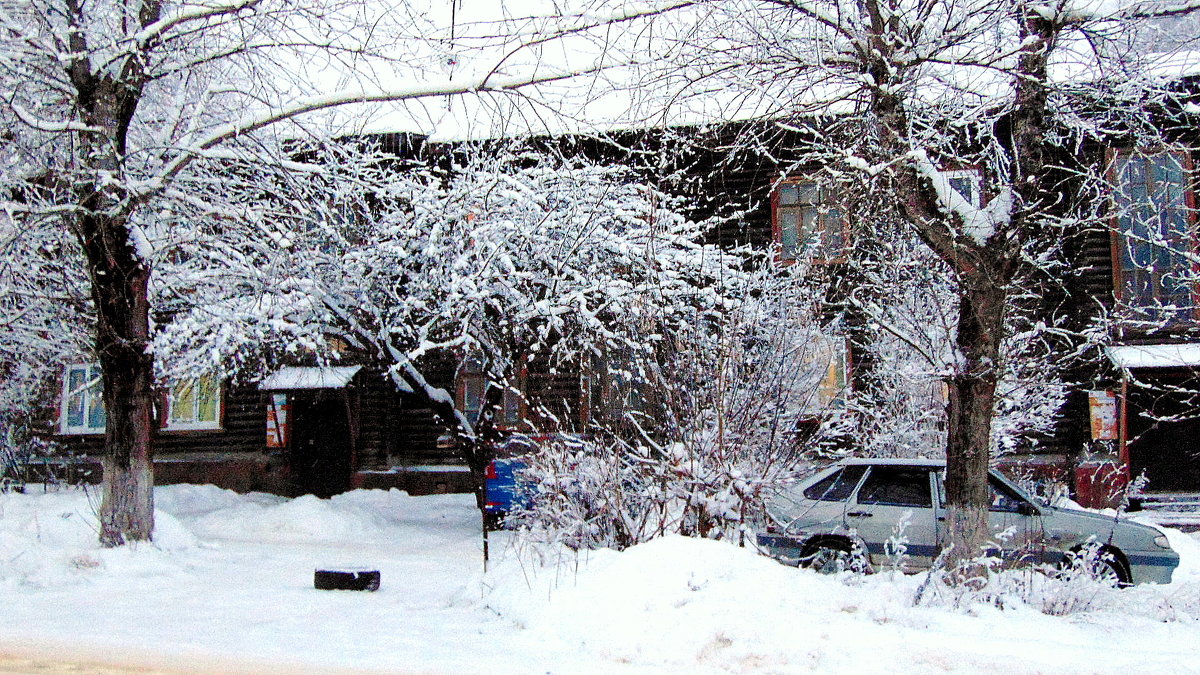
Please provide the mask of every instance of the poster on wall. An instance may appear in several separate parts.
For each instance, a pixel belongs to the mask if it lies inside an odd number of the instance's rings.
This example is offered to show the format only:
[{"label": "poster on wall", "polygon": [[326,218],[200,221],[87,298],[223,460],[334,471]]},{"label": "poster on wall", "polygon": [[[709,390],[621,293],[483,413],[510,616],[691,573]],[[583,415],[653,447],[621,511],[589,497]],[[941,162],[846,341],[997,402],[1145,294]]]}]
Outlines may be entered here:
[{"label": "poster on wall", "polygon": [[1113,391],[1089,391],[1089,402],[1091,426],[1091,435],[1093,440],[1116,440],[1118,436],[1117,411],[1116,397]]},{"label": "poster on wall", "polygon": [[289,440],[289,407],[286,393],[272,393],[268,402],[266,428],[267,437],[266,444],[268,448],[286,448]]}]

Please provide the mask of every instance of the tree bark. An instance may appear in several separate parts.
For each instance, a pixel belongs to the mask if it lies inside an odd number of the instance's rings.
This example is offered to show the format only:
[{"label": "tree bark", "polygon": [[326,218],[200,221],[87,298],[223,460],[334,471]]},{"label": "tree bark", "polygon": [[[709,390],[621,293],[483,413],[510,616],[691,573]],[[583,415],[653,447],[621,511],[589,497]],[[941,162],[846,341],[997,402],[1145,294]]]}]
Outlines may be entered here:
[{"label": "tree bark", "polygon": [[[966,284],[960,296],[959,321],[955,342],[960,360],[957,371],[950,379],[947,407],[948,427],[946,455],[946,521],[950,548],[945,560],[950,568],[957,568],[980,554],[989,537],[987,513],[989,503],[988,482],[990,437],[997,385],[1001,373],[1000,359],[1007,294],[1005,288],[989,281],[978,285]],[[964,577],[975,576],[970,569],[962,569]]]},{"label": "tree bark", "polygon": [[106,413],[104,476],[100,514],[100,542],[106,546],[118,546],[133,540],[150,540],[154,528],[152,459],[155,435],[153,358],[148,349],[150,335],[148,288],[149,272],[130,244],[128,230],[123,219],[89,215],[83,219],[81,242],[85,250],[92,279],[92,291],[97,313],[96,338],[97,354],[103,378],[103,395]]}]

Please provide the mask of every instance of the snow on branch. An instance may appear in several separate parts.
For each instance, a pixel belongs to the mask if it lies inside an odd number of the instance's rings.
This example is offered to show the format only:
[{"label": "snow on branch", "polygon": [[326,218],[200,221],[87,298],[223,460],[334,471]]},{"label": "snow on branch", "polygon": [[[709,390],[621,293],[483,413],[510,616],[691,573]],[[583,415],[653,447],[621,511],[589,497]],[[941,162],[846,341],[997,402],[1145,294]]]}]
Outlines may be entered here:
[{"label": "snow on branch", "polygon": [[979,207],[972,204],[953,187],[946,173],[938,170],[929,158],[924,148],[908,153],[908,157],[916,171],[932,186],[943,212],[956,216],[961,222],[963,232],[979,245],[984,245],[995,232],[1008,222],[1011,213],[1012,199],[1011,188],[1006,188],[985,206]]},{"label": "snow on branch", "polygon": [[135,43],[143,46],[172,29],[178,26],[195,21],[237,13],[254,7],[262,2],[262,0],[241,0],[232,3],[209,6],[202,6],[179,11],[174,14],[147,25],[131,37]]},{"label": "snow on branch", "polygon": [[459,83],[442,82],[396,90],[372,92],[363,91],[347,92],[304,98],[288,105],[271,109],[219,127],[182,152],[160,172],[157,178],[146,186],[152,188],[161,185],[176,175],[205,151],[221,143],[279,122],[309,113],[353,104],[397,102],[426,98],[491,92],[498,93],[511,92],[534,85],[551,83],[599,71],[605,67],[601,63],[582,68],[561,70],[543,68],[542,72],[518,77],[496,78],[491,73]]},{"label": "snow on branch", "polygon": [[75,120],[71,120],[59,122],[41,119],[30,113],[18,104],[12,103],[10,108],[21,122],[39,131],[54,133],[66,132],[103,133],[103,129],[85,124]]},{"label": "snow on branch", "polygon": [[1065,24],[1076,24],[1093,21],[1152,18],[1173,16],[1191,13],[1200,9],[1200,0],[1143,0],[1125,4],[1091,0],[1083,2],[1031,5],[1030,10],[1048,21],[1053,21]]}]

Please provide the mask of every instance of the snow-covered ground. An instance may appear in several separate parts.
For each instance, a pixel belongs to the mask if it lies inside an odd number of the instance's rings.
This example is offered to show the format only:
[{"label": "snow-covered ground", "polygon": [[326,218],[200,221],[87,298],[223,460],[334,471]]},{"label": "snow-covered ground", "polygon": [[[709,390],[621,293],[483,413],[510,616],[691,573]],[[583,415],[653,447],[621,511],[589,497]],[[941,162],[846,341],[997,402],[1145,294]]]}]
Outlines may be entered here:
[{"label": "snow-covered ground", "polygon": [[[925,576],[826,577],[786,567],[729,544],[669,537],[619,553],[518,552],[510,533],[492,537],[493,565],[483,574],[477,516],[468,495],[410,497],[401,492],[357,491],[328,500],[238,494],[207,486],[158,487],[157,543],[106,551],[95,546],[93,506],[79,491],[0,495],[0,673],[6,653],[194,672],[799,672],[1200,673],[1200,538],[1169,532],[1183,560],[1172,585],[1115,591],[1089,585],[1058,586],[1031,572],[996,581],[991,592],[959,599],[927,587],[920,607],[912,602]],[[383,585],[377,593],[314,591],[312,570],[323,565],[377,566]]]}]

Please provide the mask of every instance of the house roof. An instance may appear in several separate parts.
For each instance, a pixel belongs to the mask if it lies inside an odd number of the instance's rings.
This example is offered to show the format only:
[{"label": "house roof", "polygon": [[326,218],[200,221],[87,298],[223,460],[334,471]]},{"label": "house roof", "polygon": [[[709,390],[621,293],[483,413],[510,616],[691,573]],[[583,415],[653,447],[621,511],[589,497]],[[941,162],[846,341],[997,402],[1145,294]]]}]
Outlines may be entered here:
[{"label": "house roof", "polygon": [[284,367],[263,379],[259,384],[259,390],[288,390],[345,388],[357,372],[361,370],[362,366],[338,366],[336,367]]},{"label": "house roof", "polygon": [[1126,369],[1200,367],[1200,343],[1185,343],[1183,344],[1157,344],[1112,346],[1106,348],[1106,354],[1116,366]]}]

